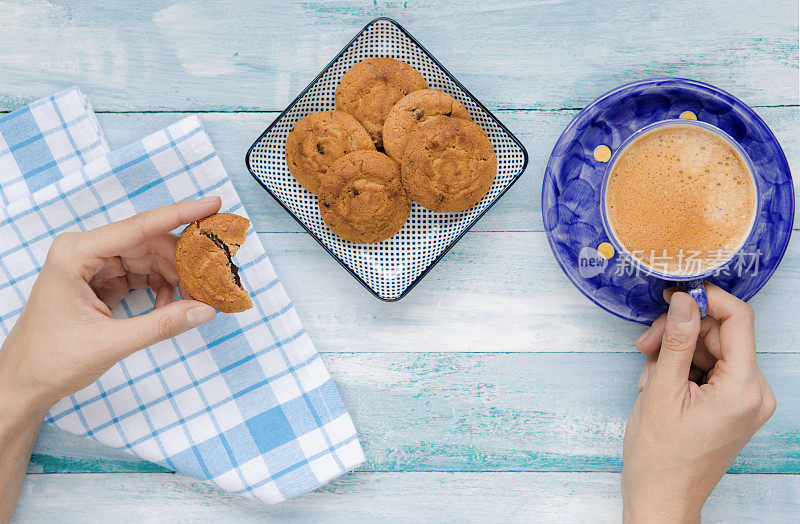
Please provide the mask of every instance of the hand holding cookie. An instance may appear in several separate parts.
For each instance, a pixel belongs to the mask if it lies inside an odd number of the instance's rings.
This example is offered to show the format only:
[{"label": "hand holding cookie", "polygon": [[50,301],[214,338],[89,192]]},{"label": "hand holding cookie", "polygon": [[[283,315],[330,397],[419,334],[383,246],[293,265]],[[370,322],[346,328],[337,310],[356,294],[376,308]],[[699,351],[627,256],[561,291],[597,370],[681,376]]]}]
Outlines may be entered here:
[{"label": "hand holding cookie", "polygon": [[[177,335],[215,318],[216,312],[206,304],[191,299],[175,300],[179,280],[174,261],[177,238],[171,231],[184,224],[193,222],[218,211],[221,203],[218,196],[197,200],[188,200],[151,210],[89,231],[62,233],[55,238],[21,315],[5,340],[0,356],[0,382],[16,395],[25,396],[33,405],[31,410],[43,412],[59,399],[85,387],[96,380],[115,363],[138,350]],[[149,288],[156,294],[155,307],[152,311],[129,318],[115,318],[111,311],[133,290]]]}]

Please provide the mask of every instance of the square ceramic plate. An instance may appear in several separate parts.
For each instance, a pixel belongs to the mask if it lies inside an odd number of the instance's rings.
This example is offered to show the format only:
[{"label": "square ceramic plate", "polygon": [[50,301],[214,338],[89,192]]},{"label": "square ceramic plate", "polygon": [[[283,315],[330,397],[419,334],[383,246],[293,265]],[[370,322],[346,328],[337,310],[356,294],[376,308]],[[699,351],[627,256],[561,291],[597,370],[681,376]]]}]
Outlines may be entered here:
[{"label": "square ceramic plate", "polygon": [[[264,132],[249,149],[246,156],[246,165],[254,178],[346,269],[363,285],[378,298],[389,301],[400,299],[412,288],[510,187],[521,175],[527,165],[527,153],[517,138],[455,79],[438,61],[395,21],[379,17],[367,25],[355,37]],[[346,71],[355,64],[365,59],[378,56],[399,59],[409,64],[421,73],[431,88],[443,90],[464,104],[475,122],[485,130],[493,145],[498,159],[498,171],[493,184],[486,196],[470,210],[457,213],[434,213],[414,204],[408,221],[394,237],[376,244],[355,244],[342,239],[329,230],[322,219],[318,207],[318,198],[300,186],[288,171],[284,152],[287,136],[296,122],[306,115],[319,111],[335,109],[335,90]]]}]

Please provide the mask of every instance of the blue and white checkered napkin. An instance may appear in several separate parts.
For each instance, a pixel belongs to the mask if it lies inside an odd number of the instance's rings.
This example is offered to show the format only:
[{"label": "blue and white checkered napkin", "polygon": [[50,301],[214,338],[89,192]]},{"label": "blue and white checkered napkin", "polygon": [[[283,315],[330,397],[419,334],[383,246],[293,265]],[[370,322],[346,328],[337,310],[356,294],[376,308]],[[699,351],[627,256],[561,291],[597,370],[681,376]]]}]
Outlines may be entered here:
[{"label": "blue and white checkered napkin", "polygon": [[37,101],[28,106],[0,117],[0,201],[6,205],[61,178],[74,172],[87,163],[108,153],[107,143],[89,101],[76,86],[65,91]]},{"label": "blue and white checkered napkin", "polygon": [[[55,404],[45,420],[75,434],[82,435],[239,494],[272,503],[304,493],[357,466],[364,458],[354,427],[331,378],[277,278],[258,236],[251,230],[236,256],[242,282],[253,298],[254,308],[234,315],[220,314],[215,321],[139,352],[120,362],[91,386]],[[199,119],[191,116],[140,141],[88,163],[84,168],[7,205],[0,213],[0,330],[5,338],[20,313],[54,236],[63,231],[84,231],[173,201],[210,195],[222,196],[222,210],[247,215]],[[132,294],[114,313],[120,316],[141,314],[153,308],[154,298],[150,290]]]}]

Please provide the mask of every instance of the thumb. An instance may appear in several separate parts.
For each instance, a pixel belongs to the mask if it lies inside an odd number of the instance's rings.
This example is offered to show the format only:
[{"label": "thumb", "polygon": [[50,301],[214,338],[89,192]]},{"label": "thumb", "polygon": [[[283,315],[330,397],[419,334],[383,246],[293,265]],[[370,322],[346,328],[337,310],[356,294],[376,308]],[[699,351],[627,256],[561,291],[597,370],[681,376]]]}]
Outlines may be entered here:
[{"label": "thumb", "polygon": [[123,353],[120,358],[158,342],[172,338],[192,328],[213,320],[216,316],[216,311],[210,306],[196,300],[179,300],[158,308],[148,313],[125,319],[115,320],[112,324],[113,335],[116,348]]},{"label": "thumb", "polygon": [[677,292],[672,295],[666,321],[665,329],[658,358],[650,381],[661,390],[678,390],[684,387],[688,379],[691,364],[700,329],[699,311],[696,302],[687,293]]}]

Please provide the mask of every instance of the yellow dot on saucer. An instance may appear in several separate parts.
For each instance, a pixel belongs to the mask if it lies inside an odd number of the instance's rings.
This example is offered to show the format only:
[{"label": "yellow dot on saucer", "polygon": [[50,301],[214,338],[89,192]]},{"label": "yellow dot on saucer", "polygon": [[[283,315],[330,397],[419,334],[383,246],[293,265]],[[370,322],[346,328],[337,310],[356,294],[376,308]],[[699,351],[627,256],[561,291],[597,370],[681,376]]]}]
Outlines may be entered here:
[{"label": "yellow dot on saucer", "polygon": [[683,112],[679,115],[679,118],[684,119],[697,120],[697,117],[694,112],[688,110]]},{"label": "yellow dot on saucer", "polygon": [[597,248],[599,255],[605,259],[609,259],[613,257],[615,252],[614,247],[608,242],[602,242]]},{"label": "yellow dot on saucer", "polygon": [[609,147],[605,145],[598,145],[594,150],[593,154],[596,161],[601,162],[608,162],[611,157],[611,151]]}]

